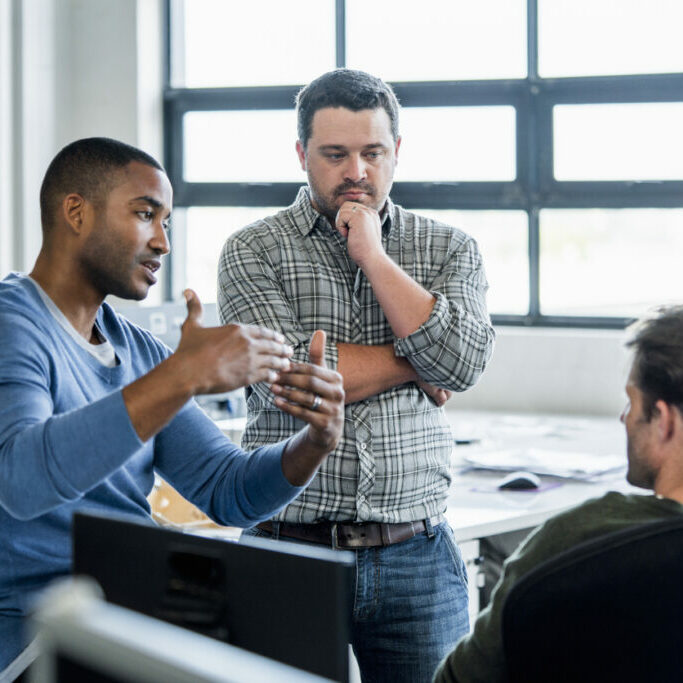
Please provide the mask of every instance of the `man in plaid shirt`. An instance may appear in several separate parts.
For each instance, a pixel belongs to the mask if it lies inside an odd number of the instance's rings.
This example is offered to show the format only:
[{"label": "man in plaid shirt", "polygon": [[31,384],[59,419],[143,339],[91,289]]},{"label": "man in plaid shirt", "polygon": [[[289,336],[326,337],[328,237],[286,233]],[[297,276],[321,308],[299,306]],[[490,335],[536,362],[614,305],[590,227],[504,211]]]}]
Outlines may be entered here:
[{"label": "man in plaid shirt", "polygon": [[[343,376],[346,395],[345,432],[339,445],[304,492],[275,518],[246,533],[350,549],[357,557],[352,643],[364,681],[429,681],[439,661],[468,630],[466,571],[444,514],[451,476],[448,468],[453,439],[442,407],[453,391],[463,391],[477,382],[492,352],[494,336],[485,302],[487,283],[476,242],[460,230],[411,213],[393,204],[389,196],[401,140],[398,131],[398,101],[389,85],[361,71],[339,69],[323,75],[304,88],[297,97],[298,134],[297,153],[309,180],[290,207],[244,228],[227,240],[219,264],[219,308],[222,321],[251,323],[281,331],[294,350],[294,359],[305,360],[310,337],[317,328],[328,332],[325,353],[329,365]],[[245,448],[280,441],[300,429],[297,419],[277,409],[289,398],[325,412],[325,401],[290,388],[257,384],[247,388],[248,421],[243,442]]]}]

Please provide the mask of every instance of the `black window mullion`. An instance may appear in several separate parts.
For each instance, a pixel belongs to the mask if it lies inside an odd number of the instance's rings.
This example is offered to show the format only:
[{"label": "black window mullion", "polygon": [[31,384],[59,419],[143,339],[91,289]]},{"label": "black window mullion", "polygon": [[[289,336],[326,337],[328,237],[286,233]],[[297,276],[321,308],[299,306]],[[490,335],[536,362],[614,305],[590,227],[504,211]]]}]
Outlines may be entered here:
[{"label": "black window mullion", "polygon": [[[556,181],[553,172],[553,107],[562,104],[573,104],[683,101],[683,74],[661,74],[543,79],[538,76],[538,0],[527,0],[527,77],[523,79],[472,81],[397,82],[392,85],[403,107],[514,106],[516,114],[516,179],[510,182],[398,182],[393,185],[392,199],[409,209],[526,210],[528,215],[529,310],[527,315],[494,315],[495,324],[522,324],[552,326],[623,327],[629,320],[615,317],[543,316],[540,305],[541,243],[539,216],[543,208],[663,208],[683,206],[683,181],[650,182]],[[188,183],[183,178],[184,131],[183,118],[188,111],[290,109],[301,85],[194,89],[173,87],[172,48],[170,44],[177,5],[171,0],[165,0],[166,46],[164,109],[164,148],[166,168],[174,186],[176,206],[282,206],[291,203],[301,183]],[[346,0],[335,0],[335,62],[337,67],[346,67]],[[166,293],[169,297],[173,287],[169,281]]]},{"label": "black window mullion", "polygon": [[536,319],[540,314],[540,247],[539,208],[535,206],[529,209],[528,216],[529,225],[528,240],[529,274],[529,315],[532,319]]},{"label": "black window mullion", "polygon": [[335,0],[335,39],[336,47],[335,52],[336,68],[346,67],[346,4],[345,0]]}]

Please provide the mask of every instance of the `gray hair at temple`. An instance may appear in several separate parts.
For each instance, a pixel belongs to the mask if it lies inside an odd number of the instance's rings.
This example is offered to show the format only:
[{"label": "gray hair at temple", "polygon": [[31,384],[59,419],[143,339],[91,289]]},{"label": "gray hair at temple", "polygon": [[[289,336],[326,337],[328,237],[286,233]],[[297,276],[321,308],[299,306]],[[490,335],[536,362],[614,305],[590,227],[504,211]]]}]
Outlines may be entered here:
[{"label": "gray hair at temple", "polygon": [[67,145],[54,157],[47,170],[43,180],[40,192],[41,221],[44,235],[48,237],[53,226],[57,210],[64,197],[71,193],[75,193],[92,202],[100,201],[107,197],[113,186],[118,172],[132,162],[136,161],[163,171],[163,167],[151,156],[138,148],[110,138],[102,137],[92,137],[77,140]]},{"label": "gray hair at temple", "polygon": [[368,109],[384,108],[389,117],[394,141],[398,140],[399,103],[391,86],[380,79],[362,71],[341,68],[326,73],[316,79],[299,91],[296,98],[297,126],[298,138],[305,149],[311,135],[313,117],[317,110],[330,107],[335,108],[343,107],[355,112]]},{"label": "gray hair at temple", "polygon": [[650,420],[654,413],[656,401],[661,400],[675,407],[683,416],[683,304],[659,307],[651,314],[633,324],[629,329],[630,337],[626,343],[626,347],[634,351],[632,380],[644,395],[643,408],[646,419]]}]

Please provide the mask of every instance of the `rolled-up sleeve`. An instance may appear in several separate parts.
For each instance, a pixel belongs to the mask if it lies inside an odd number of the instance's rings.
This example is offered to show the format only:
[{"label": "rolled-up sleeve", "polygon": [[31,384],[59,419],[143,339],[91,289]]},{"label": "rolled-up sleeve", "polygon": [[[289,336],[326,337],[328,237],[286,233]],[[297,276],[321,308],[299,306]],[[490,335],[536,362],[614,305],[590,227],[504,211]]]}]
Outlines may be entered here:
[{"label": "rolled-up sleeve", "polygon": [[486,294],[488,286],[481,257],[475,240],[469,238],[459,243],[454,238],[451,242],[449,256],[442,269],[433,279],[428,288],[436,300],[428,320],[414,332],[406,337],[394,340],[394,348],[397,356],[406,357],[422,378],[432,384],[454,391],[463,391],[476,384],[484,370],[493,350],[495,335],[486,306]]}]

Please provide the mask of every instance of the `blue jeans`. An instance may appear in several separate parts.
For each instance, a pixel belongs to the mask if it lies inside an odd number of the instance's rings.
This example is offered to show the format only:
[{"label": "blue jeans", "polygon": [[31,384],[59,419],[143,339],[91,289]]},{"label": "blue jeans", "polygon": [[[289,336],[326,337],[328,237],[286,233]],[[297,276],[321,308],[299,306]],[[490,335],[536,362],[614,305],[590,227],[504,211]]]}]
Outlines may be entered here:
[{"label": "blue jeans", "polygon": [[[363,683],[428,683],[440,661],[469,630],[467,579],[465,566],[450,527],[445,522],[406,541],[388,546],[356,550],[355,588],[351,635],[352,646],[358,663]],[[244,532],[252,536],[271,537],[269,533],[255,528]]]}]

